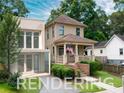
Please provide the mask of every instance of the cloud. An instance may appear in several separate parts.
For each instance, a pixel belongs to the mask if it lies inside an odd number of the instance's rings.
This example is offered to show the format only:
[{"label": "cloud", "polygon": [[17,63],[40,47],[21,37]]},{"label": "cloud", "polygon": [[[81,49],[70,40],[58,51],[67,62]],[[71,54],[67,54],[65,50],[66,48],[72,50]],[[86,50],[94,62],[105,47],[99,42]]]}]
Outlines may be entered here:
[{"label": "cloud", "polygon": [[[42,20],[46,22],[46,21],[48,18],[52,9],[57,9],[55,8],[59,7],[60,3],[62,0],[23,0],[26,6],[30,12],[29,14],[28,12],[28,16],[29,18],[38,19]],[[107,14],[112,14],[110,13],[114,12],[114,8],[115,4],[114,4],[113,0],[95,0],[96,4],[106,11]]]},{"label": "cloud", "polygon": [[95,0],[97,5],[100,6],[104,11],[105,9],[105,12],[109,15],[115,11],[114,9],[115,3],[114,4],[113,0]]}]

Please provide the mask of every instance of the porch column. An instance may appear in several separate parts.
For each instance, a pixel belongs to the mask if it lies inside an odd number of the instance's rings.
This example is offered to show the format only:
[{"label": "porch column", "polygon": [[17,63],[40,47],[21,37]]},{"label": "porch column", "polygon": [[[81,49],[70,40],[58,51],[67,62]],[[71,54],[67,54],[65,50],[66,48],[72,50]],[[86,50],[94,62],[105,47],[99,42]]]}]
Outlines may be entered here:
[{"label": "porch column", "polygon": [[75,48],[75,63],[79,62],[78,49],[78,45],[76,43]]},{"label": "porch column", "polygon": [[57,53],[57,47],[58,46],[54,45],[54,58],[55,64],[57,60],[56,61]]},{"label": "porch column", "polygon": [[63,60],[63,64],[67,64],[67,59],[66,48],[66,44],[64,44],[64,51]]},{"label": "porch column", "polygon": [[95,57],[94,50],[94,43],[92,46],[92,61],[95,61]]}]

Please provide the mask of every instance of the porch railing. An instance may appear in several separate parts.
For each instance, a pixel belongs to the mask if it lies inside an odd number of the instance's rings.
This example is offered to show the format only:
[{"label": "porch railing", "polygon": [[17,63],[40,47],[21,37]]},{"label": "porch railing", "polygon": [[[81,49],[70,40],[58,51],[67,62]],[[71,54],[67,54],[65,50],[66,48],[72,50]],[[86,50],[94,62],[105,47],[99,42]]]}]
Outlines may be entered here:
[{"label": "porch railing", "polygon": [[62,56],[58,56],[56,57],[57,63],[63,63],[63,54]]},{"label": "porch railing", "polygon": [[92,60],[92,56],[87,56],[79,55],[79,61],[87,61]]}]

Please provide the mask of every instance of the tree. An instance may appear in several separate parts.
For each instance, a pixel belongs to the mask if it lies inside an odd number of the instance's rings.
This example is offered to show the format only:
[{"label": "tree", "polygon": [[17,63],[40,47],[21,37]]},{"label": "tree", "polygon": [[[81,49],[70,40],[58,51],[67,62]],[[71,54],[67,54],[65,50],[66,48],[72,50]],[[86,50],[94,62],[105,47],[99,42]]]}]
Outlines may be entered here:
[{"label": "tree", "polygon": [[28,11],[24,4],[25,3],[21,0],[0,0],[0,17],[3,17],[1,16],[7,13],[10,13],[15,15],[16,16],[25,16],[26,13],[28,13]]},{"label": "tree", "polygon": [[115,4],[116,4],[115,9],[119,9],[117,10],[122,11],[124,10],[124,0],[114,0]]},{"label": "tree", "polygon": [[96,37],[97,36],[99,35],[97,35],[98,33],[96,32],[101,31],[101,33],[105,35],[106,39],[105,37],[105,40],[108,39],[109,36],[108,35],[109,26],[107,24],[108,18],[103,10],[100,9],[102,8],[96,7],[96,4],[94,0],[65,0],[61,2],[60,7],[55,10],[55,9],[51,11],[51,14],[48,20],[48,22],[52,21],[53,20],[58,16],[62,14],[64,14],[70,16],[70,17],[75,19],[87,25],[88,26],[85,30],[84,33],[85,31],[85,37],[96,40],[96,38],[97,38],[98,41],[102,39],[103,41],[104,39],[100,37]]},{"label": "tree", "polygon": [[1,27],[0,32],[0,62],[4,64],[7,64],[8,71],[10,72],[10,64],[15,62],[18,60],[16,60],[19,53],[20,53],[20,49],[18,48],[19,34],[20,30],[19,26],[20,22],[17,17],[16,17],[11,14],[8,14],[7,12],[7,14],[3,16],[3,19],[1,23],[0,24],[0,29]]},{"label": "tree", "polygon": [[124,35],[124,11],[116,11],[118,12],[114,12],[110,17],[110,23],[111,31],[111,35],[115,34],[119,34]]}]

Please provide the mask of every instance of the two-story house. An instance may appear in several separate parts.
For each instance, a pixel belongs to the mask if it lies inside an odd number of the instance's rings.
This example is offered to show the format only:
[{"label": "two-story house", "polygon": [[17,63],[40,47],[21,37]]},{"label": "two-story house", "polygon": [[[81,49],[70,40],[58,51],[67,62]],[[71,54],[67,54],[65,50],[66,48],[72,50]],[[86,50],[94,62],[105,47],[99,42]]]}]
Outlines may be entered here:
[{"label": "two-story house", "polygon": [[47,49],[50,49],[52,62],[57,63],[65,64],[69,63],[73,63],[78,62],[84,60],[94,60],[94,54],[93,51],[91,56],[86,56],[85,51],[85,47],[90,46],[92,46],[92,52],[94,49],[94,44],[97,42],[86,38],[84,38],[84,28],[87,26],[82,23],[81,23],[76,20],[69,17],[65,15],[62,15],[60,16],[51,22],[50,21],[47,25],[46,23],[45,32],[46,32],[45,35],[46,36],[45,39],[46,43],[45,45]]},{"label": "two-story house", "polygon": [[48,50],[45,50],[45,26],[43,22],[38,20],[22,18],[20,18],[20,26],[21,30],[19,44],[20,49],[21,47],[21,52],[18,58],[18,62],[15,63],[11,65],[11,72],[20,72],[24,75],[32,74],[36,73],[41,74],[50,74],[50,54]]}]

